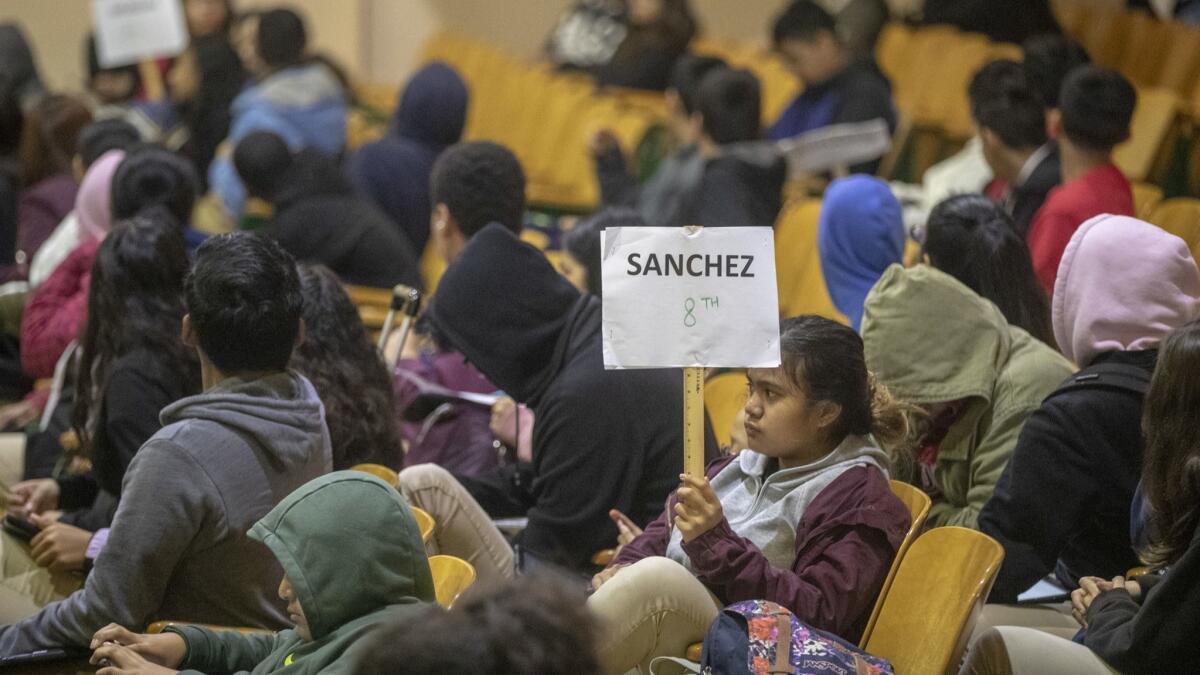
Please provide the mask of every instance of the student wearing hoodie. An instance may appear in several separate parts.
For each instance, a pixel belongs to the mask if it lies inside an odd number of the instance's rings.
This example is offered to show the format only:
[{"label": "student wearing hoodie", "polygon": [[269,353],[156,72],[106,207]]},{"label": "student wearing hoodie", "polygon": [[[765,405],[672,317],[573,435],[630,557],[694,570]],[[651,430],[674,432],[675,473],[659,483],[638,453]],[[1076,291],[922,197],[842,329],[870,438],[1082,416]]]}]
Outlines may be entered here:
[{"label": "student wearing hoodie", "polygon": [[269,131],[280,135],[292,149],[310,148],[331,157],[343,152],[346,135],[347,96],[342,83],[332,69],[320,60],[306,58],[307,34],[303,20],[292,10],[274,9],[257,15],[256,54],[265,67],[261,80],[234,99],[232,111],[233,117],[226,145],[228,152],[220,153],[210,166],[209,184],[236,222],[242,215],[246,193],[229,155],[233,148],[242,138],[255,131]]},{"label": "student wearing hoodie", "polygon": [[667,509],[617,555],[611,566],[593,578],[594,593],[587,602],[603,623],[598,649],[604,673],[620,674],[638,666],[643,673],[654,656],[681,655],[689,643],[699,642],[723,605],[743,600],[766,599],[780,604],[811,625],[854,641],[860,636],[898,548],[912,520],[889,488],[889,457],[876,443],[900,443],[908,432],[904,411],[867,372],[861,339],[852,329],[827,319],[809,315],[783,321],[780,338],[782,366],[748,370],[749,396],[745,408],[748,449],[710,464],[704,477],[680,476],[682,483],[667,501]]},{"label": "student wearing hoodie", "polygon": [[403,621],[430,608],[435,600],[433,582],[418,526],[407,504],[395,489],[379,479],[361,472],[341,471],[311,480],[289,495],[252,527],[247,537],[268,547],[285,571],[277,592],[286,603],[295,627],[272,634],[243,635],[235,631],[217,631],[197,626],[174,626],[159,635],[139,635],[115,623],[97,632],[92,640],[94,665],[106,659],[120,672],[148,674],[181,672],[190,675],[252,671],[258,675],[350,674],[356,672],[355,644],[380,626]]},{"label": "student wearing hoodie", "polygon": [[1057,138],[1061,156],[1062,185],[1051,191],[1033,219],[1027,237],[1035,271],[1046,292],[1052,296],[1055,289],[1055,278],[1064,249],[1078,227],[1087,220],[1102,214],[1133,216],[1134,208],[1131,184],[1112,160],[1112,149],[1130,137],[1130,125],[1137,101],[1137,94],[1131,83],[1117,72],[1092,66],[1081,66],[1068,75],[1062,86],[1059,111],[1051,111],[1048,120],[1051,136]]},{"label": "student wearing hoodie", "polygon": [[417,254],[408,238],[371,203],[354,192],[333,159],[313,149],[293,152],[281,136],[267,131],[258,131],[248,135],[239,142],[233,156],[233,161],[249,194],[273,205],[274,213],[262,231],[279,242],[285,250],[302,262],[322,264],[331,269],[346,283],[387,289],[401,283],[416,288],[422,288]]},{"label": "student wearing hoodie", "polygon": [[607,512],[616,507],[642,526],[658,513],[682,465],[682,384],[676,373],[660,370],[604,370],[602,357],[600,300],[579,294],[538,252],[500,224],[491,224],[475,234],[443,276],[429,312],[438,333],[501,390],[532,409],[537,418],[532,437],[532,463],[506,466],[458,482],[448,472],[432,465],[410,467],[401,472],[401,488],[412,503],[429,511],[438,524],[433,543],[439,551],[465,558],[475,566],[482,581],[511,577],[514,569],[514,554],[490,518],[528,516],[528,525],[515,539],[522,556],[516,562],[525,569],[547,562],[579,570],[587,569],[592,554],[615,543],[618,531]]},{"label": "student wearing hoodie", "polygon": [[[321,403],[308,380],[286,369],[294,345],[302,336],[302,301],[294,261],[274,243],[246,232],[212,238],[201,247],[185,287],[187,313],[182,322],[183,341],[198,352],[204,393],[175,402],[161,412],[162,427],[135,455],[123,480],[121,497],[106,544],[81,590],[19,622],[0,627],[0,654],[16,654],[44,648],[88,645],[96,631],[110,623],[139,629],[154,620],[171,619],[202,623],[280,628],[286,624],[286,613],[274,594],[280,574],[279,564],[245,532],[285,495],[331,468],[331,451]],[[14,600],[4,593],[2,607]]]},{"label": "student wearing hoodie", "polygon": [[1008,675],[1012,673],[1053,673],[1065,675],[1106,675],[1116,672],[1131,675],[1193,674],[1200,659],[1200,642],[1196,638],[1196,626],[1200,624],[1200,514],[1195,505],[1200,502],[1200,445],[1194,413],[1200,406],[1200,323],[1191,322],[1173,331],[1164,341],[1145,401],[1141,424],[1146,439],[1141,479],[1159,532],[1139,551],[1146,562],[1163,573],[1127,579],[1118,575],[1110,580],[1093,576],[1082,578],[1072,597],[1072,614],[1087,631],[1075,642],[1036,629],[1005,626],[987,631],[972,649],[961,672],[970,675]]},{"label": "student wearing hoodie", "polygon": [[431,209],[429,183],[434,163],[443,150],[460,140],[465,125],[469,95],[465,83],[454,69],[441,61],[424,66],[408,81],[393,117],[389,134],[382,139],[364,145],[355,151],[348,161],[347,172],[351,183],[389,217],[409,240],[418,254],[424,251],[430,236],[430,215]]},{"label": "student wearing hoodie", "polygon": [[[782,113],[769,132],[771,139],[784,139],[831,125],[884,119],[892,130],[896,124],[896,115],[892,102],[891,84],[872,59],[857,56],[838,36],[836,20],[812,0],[794,0],[776,20],[773,27],[772,42],[776,51],[780,53],[798,79],[805,84],[804,90]],[[874,173],[879,164],[878,160],[850,167],[854,173]]]},{"label": "student wearing hoodie", "polygon": [[1018,594],[1052,571],[1064,588],[1073,589],[1084,574],[1112,578],[1139,564],[1129,532],[1129,512],[1142,467],[1143,436],[1139,425],[1143,412],[1143,398],[1157,359],[1159,345],[1172,330],[1200,317],[1200,273],[1184,241],[1148,223],[1121,216],[1099,216],[1080,226],[1067,247],[1058,271],[1053,315],[1055,332],[1065,355],[1084,368],[1032,414],[1020,436],[1011,461],[979,517],[979,528],[1004,545],[1007,554],[989,598],[995,602],[1015,602]]},{"label": "student wearing hoodie", "polygon": [[901,206],[885,182],[870,176],[857,175],[835,180],[828,188],[824,196],[819,217],[817,241],[822,271],[830,297],[837,309],[849,319],[852,327],[857,331],[861,325],[864,302],[868,293],[890,265],[902,263],[907,237],[904,226]]},{"label": "student wearing hoodie", "polygon": [[925,264],[908,269],[895,265],[888,269],[866,299],[862,331],[868,367],[898,399],[923,410],[910,440],[912,449],[906,478],[928,493],[934,501],[926,525],[930,527],[953,525],[976,528],[979,511],[989,499],[1010,458],[1025,421],[1074,369],[1070,363],[1052,348],[1020,329],[1010,325],[997,307],[945,273]]}]

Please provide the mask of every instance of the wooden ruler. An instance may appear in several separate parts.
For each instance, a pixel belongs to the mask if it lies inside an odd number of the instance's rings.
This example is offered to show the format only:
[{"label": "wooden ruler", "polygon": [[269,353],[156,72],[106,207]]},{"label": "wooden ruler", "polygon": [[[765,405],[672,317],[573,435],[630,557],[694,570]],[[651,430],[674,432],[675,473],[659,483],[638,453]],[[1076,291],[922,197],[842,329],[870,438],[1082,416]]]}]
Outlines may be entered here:
[{"label": "wooden ruler", "polygon": [[684,470],[687,474],[700,477],[704,476],[704,389],[705,369],[701,367],[685,367],[684,375]]}]

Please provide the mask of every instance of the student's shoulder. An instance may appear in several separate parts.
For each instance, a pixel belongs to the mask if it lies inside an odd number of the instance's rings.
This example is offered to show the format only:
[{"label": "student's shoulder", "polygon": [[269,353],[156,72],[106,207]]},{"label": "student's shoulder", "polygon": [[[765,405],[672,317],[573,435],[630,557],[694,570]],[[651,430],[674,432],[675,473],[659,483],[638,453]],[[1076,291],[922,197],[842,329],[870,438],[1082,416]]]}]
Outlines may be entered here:
[{"label": "student's shoulder", "polygon": [[902,536],[912,519],[907,508],[893,492],[888,477],[877,466],[862,464],[846,469],[817,495],[806,510],[805,519],[825,520],[831,518],[849,525],[864,525],[885,530],[892,536]]},{"label": "student's shoulder", "polygon": [[1075,371],[1074,366],[1061,354],[1022,330],[1011,327],[1012,341],[1009,357],[999,374],[994,388],[993,407],[1001,410],[1011,407],[1036,408]]}]

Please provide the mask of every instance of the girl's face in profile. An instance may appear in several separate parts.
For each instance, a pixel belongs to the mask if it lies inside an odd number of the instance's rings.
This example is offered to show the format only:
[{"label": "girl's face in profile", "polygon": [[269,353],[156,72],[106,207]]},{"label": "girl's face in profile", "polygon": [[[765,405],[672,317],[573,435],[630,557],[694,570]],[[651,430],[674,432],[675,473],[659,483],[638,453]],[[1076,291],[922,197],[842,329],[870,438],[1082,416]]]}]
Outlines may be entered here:
[{"label": "girl's face in profile", "polygon": [[745,409],[745,432],[748,447],[764,455],[779,459],[781,468],[800,466],[816,460],[828,453],[831,448],[827,447],[828,430],[840,413],[839,407],[826,401],[813,402],[792,380],[782,366],[768,369],[754,368],[747,371],[749,393]]}]

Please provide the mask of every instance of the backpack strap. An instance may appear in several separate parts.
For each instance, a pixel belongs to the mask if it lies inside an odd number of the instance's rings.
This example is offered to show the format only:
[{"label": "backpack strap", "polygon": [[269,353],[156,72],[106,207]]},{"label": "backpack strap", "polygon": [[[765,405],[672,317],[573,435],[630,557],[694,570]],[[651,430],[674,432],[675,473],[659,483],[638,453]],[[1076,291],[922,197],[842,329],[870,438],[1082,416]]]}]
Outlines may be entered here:
[{"label": "backpack strap", "polygon": [[768,670],[768,674],[794,675],[795,669],[790,663],[791,652],[792,628],[792,613],[780,607],[773,613],[776,618],[777,624],[776,651],[774,663]]},{"label": "backpack strap", "polygon": [[1149,389],[1151,374],[1141,367],[1129,364],[1115,363],[1101,363],[1084,369],[1070,377],[1045,399],[1047,401],[1065,393],[1086,389],[1105,389],[1128,392],[1143,398]]}]

